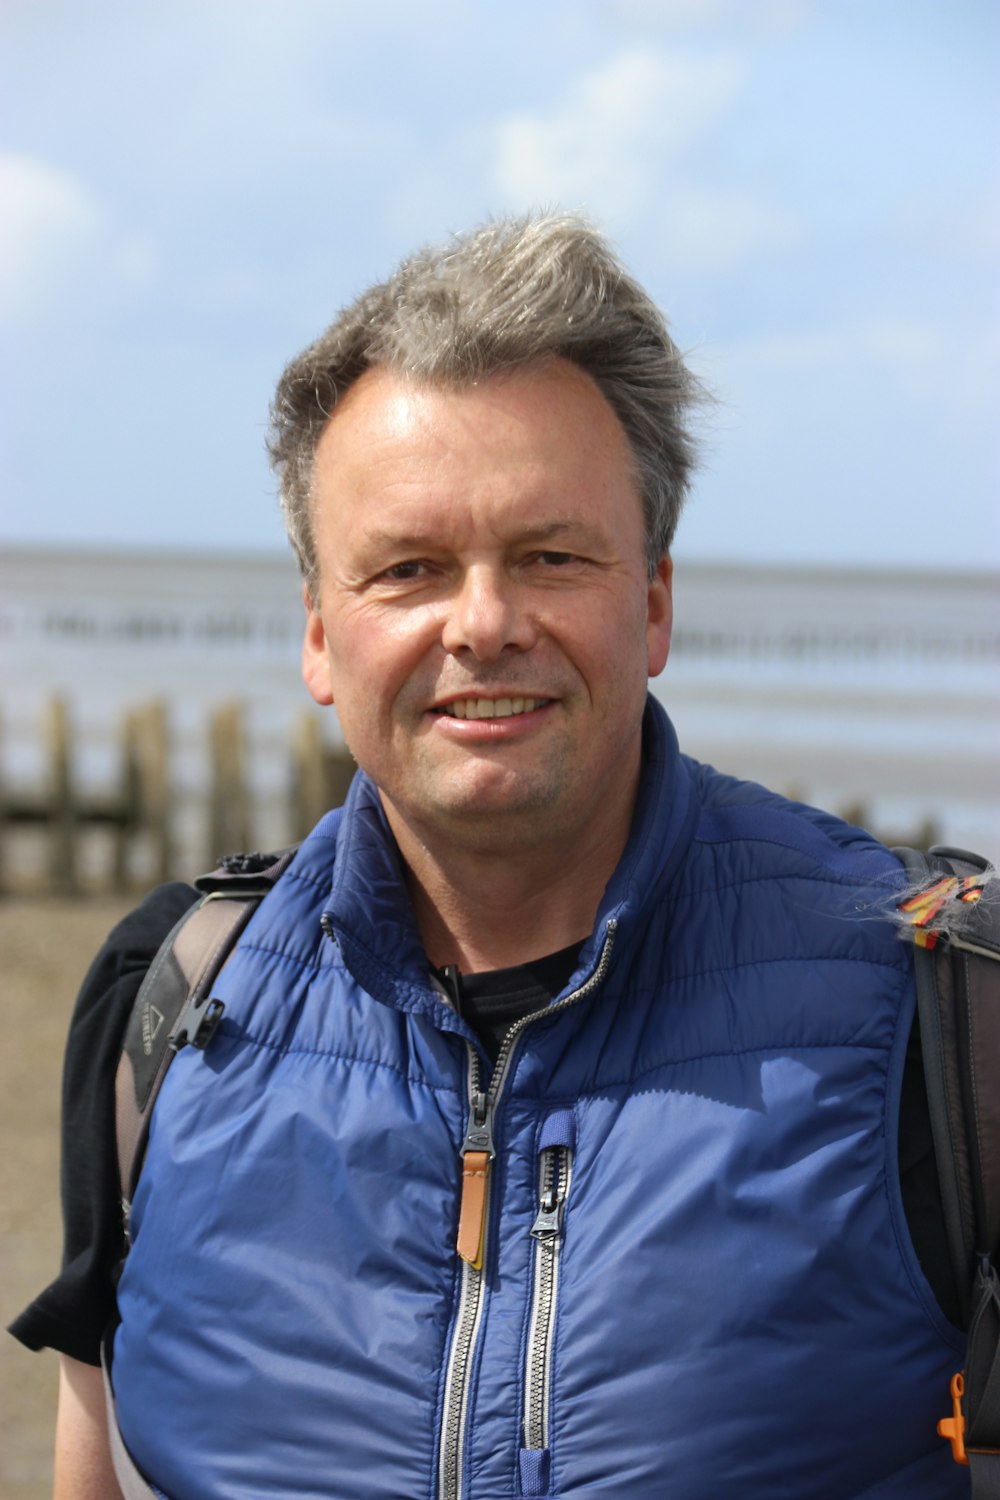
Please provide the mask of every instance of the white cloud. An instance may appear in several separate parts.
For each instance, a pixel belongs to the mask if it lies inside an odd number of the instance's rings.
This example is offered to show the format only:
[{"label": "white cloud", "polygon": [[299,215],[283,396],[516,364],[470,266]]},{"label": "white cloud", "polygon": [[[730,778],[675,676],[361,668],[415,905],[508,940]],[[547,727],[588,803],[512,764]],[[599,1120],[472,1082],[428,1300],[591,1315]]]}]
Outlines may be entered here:
[{"label": "white cloud", "polygon": [[584,203],[603,217],[619,224],[633,215],[656,192],[662,170],[724,118],[739,95],[747,67],[734,55],[669,54],[632,48],[573,82],[563,100],[550,109],[512,114],[498,124],[495,136],[494,177],[500,192],[517,207],[556,200],[571,205]]},{"label": "white cloud", "polygon": [[64,279],[79,258],[90,253],[104,232],[104,216],[98,201],[88,189],[70,175],[30,157],[5,153],[0,154],[0,314],[7,317],[34,310]]},{"label": "white cloud", "polygon": [[0,152],[0,318],[7,320],[28,317],[44,309],[86,276],[91,297],[109,276],[120,287],[142,285],[153,276],[157,257],[149,238],[136,234],[116,234],[98,197],[79,179],[34,157]]},{"label": "white cloud", "polygon": [[516,207],[553,203],[585,207],[618,233],[641,225],[655,237],[663,268],[686,275],[717,276],[736,269],[757,253],[786,251],[802,241],[800,217],[743,187],[691,185],[695,169],[686,167],[686,157],[729,115],[741,96],[748,64],[732,53],[702,54],[632,48],[620,54],[602,68],[578,77],[552,109],[509,116],[498,125],[495,136],[495,178],[507,201]]}]

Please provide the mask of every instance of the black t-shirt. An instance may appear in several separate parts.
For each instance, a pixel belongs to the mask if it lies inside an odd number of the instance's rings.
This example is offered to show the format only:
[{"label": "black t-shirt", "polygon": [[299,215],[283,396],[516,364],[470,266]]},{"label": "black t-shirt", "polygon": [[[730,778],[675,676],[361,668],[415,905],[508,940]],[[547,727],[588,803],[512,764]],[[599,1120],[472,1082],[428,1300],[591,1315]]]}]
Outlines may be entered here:
[{"label": "black t-shirt", "polygon": [[[10,1332],[29,1348],[50,1347],[88,1364],[98,1364],[101,1336],[114,1315],[114,1287],[122,1253],[122,1224],[114,1126],[114,1080],[124,1031],[137,990],[163,938],[198,897],[194,888],[177,883],[157,888],[115,928],[86,975],[71,1022],[64,1069],[61,1186],[64,1227],[64,1252],[61,1273],[11,1325]],[[957,1324],[959,1311],[946,1238],[916,1024],[908,1044],[901,1100],[899,1146],[902,1193],[909,1228],[921,1264],[944,1313]],[[453,971],[437,972],[493,1061],[509,1025],[542,1006],[562,989],[577,961],[580,944],[528,964],[486,974],[459,976]]]},{"label": "black t-shirt", "polygon": [[520,1018],[546,1006],[565,986],[576,967],[585,939],[553,954],[506,969],[461,975],[454,966],[432,970],[449,994],[458,1012],[477,1035],[491,1062],[495,1063],[506,1032]]}]

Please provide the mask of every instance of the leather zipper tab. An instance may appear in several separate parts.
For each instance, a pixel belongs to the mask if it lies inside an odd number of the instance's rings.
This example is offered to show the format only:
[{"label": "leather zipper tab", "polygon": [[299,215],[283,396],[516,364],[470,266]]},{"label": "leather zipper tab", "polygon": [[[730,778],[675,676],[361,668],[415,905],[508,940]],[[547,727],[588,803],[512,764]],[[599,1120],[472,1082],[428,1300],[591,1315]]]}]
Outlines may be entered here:
[{"label": "leather zipper tab", "polygon": [[482,1269],[485,1237],[486,1215],[490,1162],[495,1158],[492,1128],[493,1110],[485,1093],[474,1086],[471,1092],[471,1109],[462,1152],[463,1169],[457,1247],[458,1254],[476,1270]]},{"label": "leather zipper tab", "polygon": [[489,1178],[490,1156],[486,1151],[466,1151],[463,1156],[462,1188],[457,1243],[457,1253],[477,1271],[482,1268]]}]

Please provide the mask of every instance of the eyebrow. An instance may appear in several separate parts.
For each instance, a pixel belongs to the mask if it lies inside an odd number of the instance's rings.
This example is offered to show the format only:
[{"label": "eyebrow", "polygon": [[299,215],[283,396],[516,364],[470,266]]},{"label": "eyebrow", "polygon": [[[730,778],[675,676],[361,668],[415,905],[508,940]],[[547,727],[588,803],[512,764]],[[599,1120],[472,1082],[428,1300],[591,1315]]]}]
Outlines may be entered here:
[{"label": "eyebrow", "polygon": [[[514,540],[521,542],[540,542],[563,536],[590,536],[594,534],[592,528],[573,518],[568,517],[530,525],[518,531]],[[376,529],[368,533],[365,540],[366,546],[411,549],[426,548],[429,544],[440,545],[440,538],[434,533],[402,532],[386,529]]]}]

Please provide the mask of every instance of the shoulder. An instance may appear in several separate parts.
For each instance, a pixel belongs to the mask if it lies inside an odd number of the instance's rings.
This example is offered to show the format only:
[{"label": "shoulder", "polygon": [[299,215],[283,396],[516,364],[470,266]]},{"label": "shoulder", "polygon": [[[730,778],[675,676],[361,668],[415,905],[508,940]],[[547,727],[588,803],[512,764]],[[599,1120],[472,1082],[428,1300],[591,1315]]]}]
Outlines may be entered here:
[{"label": "shoulder", "polygon": [[721,774],[712,767],[687,759],[687,766],[698,795],[700,806],[694,843],[722,854],[747,873],[800,874],[824,877],[834,884],[873,886],[894,891],[903,884],[904,876],[899,858],[868,832],[822,810],[774,793],[758,784]]},{"label": "shoulder", "polygon": [[145,973],[162,943],[177,922],[199,900],[199,893],[191,886],[177,881],[157,887],[113,928],[95,957],[82,984],[71,1021],[67,1061],[69,1065],[78,1046],[89,1055],[96,1049],[118,1048],[130,1008]]},{"label": "shoulder", "polygon": [[686,896],[703,921],[706,902],[717,902],[737,922],[760,934],[767,929],[785,952],[815,961],[821,956],[868,963],[887,976],[891,970],[901,985],[912,980],[912,959],[901,939],[895,904],[907,880],[899,858],[869,833],[819,809],[787,799],[756,784],[729,777],[696,763],[688,766],[698,788],[699,809],[684,878]]},{"label": "shoulder", "polygon": [[112,929],[98,956],[106,955],[125,966],[138,962],[148,963],[172,928],[184,913],[200,899],[198,891],[191,885],[180,882],[172,882],[156,887]]}]

